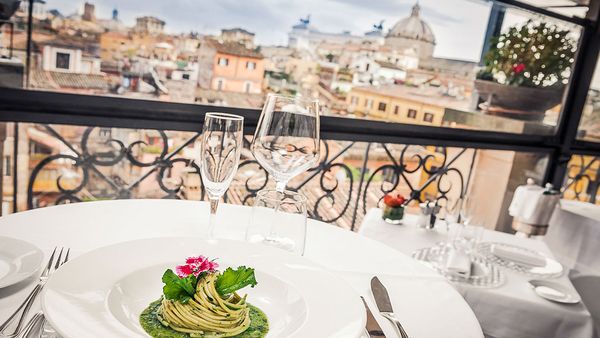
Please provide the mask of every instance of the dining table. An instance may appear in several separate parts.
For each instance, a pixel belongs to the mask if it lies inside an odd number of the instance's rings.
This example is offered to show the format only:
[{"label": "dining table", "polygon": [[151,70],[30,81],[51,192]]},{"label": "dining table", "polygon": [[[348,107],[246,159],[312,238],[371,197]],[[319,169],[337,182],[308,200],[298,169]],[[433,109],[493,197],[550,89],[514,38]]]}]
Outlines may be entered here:
[{"label": "dining table", "polygon": [[556,207],[549,224],[548,231],[544,239],[559,261],[566,266],[580,274],[596,276],[600,276],[600,259],[597,252],[600,245],[600,206],[591,203],[562,199]]},{"label": "dining table", "polygon": [[[448,337],[467,338],[482,338],[483,334],[476,316],[460,294],[448,281],[433,270],[390,246],[348,230],[309,218],[307,222],[305,257],[326,269],[350,285],[355,292],[347,297],[363,296],[388,338],[397,337],[393,326],[378,313],[370,286],[371,277],[378,276],[388,290],[395,313],[410,338]],[[71,249],[70,265],[79,256],[92,250],[122,242],[153,238],[202,236],[208,223],[209,205],[205,202],[180,200],[148,200],[123,200],[74,203],[35,209],[0,217],[0,235],[28,241],[41,249],[47,257],[55,246],[65,246]],[[252,209],[248,206],[220,204],[216,218],[215,237],[243,241]],[[24,299],[37,281],[36,275],[18,284],[0,289],[0,322],[4,321]],[[37,312],[40,306],[36,302],[31,313]]]},{"label": "dining table", "polygon": [[[538,296],[527,281],[538,278],[505,268],[500,268],[506,277],[503,284],[490,288],[479,287],[460,282],[454,282],[453,284],[473,310],[479,321],[485,336],[491,338],[588,338],[593,337],[594,327],[592,316],[583,303],[566,305],[549,301]],[[417,250],[434,246],[439,243],[448,241],[448,228],[445,222],[438,220],[434,228],[430,229],[418,226],[418,215],[406,214],[402,224],[389,224],[382,219],[382,209],[373,208],[368,210],[359,230],[360,235],[376,240],[398,250],[406,255],[410,255]],[[480,242],[490,242],[507,244],[517,246],[538,252],[550,258],[554,257],[547,244],[541,239],[525,238],[502,232],[485,229]],[[577,293],[569,279],[567,268],[559,277],[550,279],[564,286],[573,293]]]}]

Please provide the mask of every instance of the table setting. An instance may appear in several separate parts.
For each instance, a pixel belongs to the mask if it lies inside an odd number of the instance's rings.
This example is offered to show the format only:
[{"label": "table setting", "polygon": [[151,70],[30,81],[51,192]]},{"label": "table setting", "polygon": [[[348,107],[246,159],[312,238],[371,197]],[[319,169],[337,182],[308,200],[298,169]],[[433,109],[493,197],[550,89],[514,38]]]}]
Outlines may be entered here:
[{"label": "table setting", "polygon": [[[66,204],[13,214],[0,218],[0,337],[55,337],[72,338],[95,337],[371,337],[484,337],[475,315],[459,294],[443,277],[404,254],[359,235],[307,217],[306,199],[300,192],[285,190],[289,180],[316,165],[320,157],[319,106],[316,100],[268,94],[250,149],[257,160],[277,181],[276,188],[259,191],[252,207],[219,203],[236,173],[240,161],[243,133],[243,117],[225,113],[206,113],[203,128],[199,169],[209,202],[174,200],[119,200]],[[426,316],[440,317],[432,326]]]},{"label": "table setting", "polygon": [[[468,196],[448,201],[436,211],[432,203],[422,203],[420,214],[405,214],[401,221],[388,222],[384,209],[374,208],[368,211],[358,233],[393,247],[432,268],[445,278],[461,293],[476,315],[486,337],[592,337],[594,329],[592,317],[569,279],[568,267],[563,266],[553,255],[547,244],[543,240],[514,235],[484,228],[473,211],[474,202]],[[517,191],[509,212],[514,216],[516,224],[520,230],[526,225],[535,226],[538,230],[546,228],[555,205],[548,200],[558,201],[548,188],[531,188],[529,182],[521,191],[523,195]]]}]

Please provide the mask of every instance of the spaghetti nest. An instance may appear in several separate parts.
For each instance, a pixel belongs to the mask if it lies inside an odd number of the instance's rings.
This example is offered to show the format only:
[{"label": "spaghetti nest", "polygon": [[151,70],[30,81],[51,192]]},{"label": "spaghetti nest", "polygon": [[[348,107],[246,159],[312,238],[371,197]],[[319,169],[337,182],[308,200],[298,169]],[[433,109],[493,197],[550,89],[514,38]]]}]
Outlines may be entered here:
[{"label": "spaghetti nest", "polygon": [[176,331],[188,334],[192,337],[229,337],[237,335],[245,331],[250,325],[249,307],[246,301],[246,296],[240,297],[235,291],[222,297],[216,290],[216,279],[219,273],[208,273],[197,282],[195,295],[185,303],[164,298],[157,313],[158,321]]}]

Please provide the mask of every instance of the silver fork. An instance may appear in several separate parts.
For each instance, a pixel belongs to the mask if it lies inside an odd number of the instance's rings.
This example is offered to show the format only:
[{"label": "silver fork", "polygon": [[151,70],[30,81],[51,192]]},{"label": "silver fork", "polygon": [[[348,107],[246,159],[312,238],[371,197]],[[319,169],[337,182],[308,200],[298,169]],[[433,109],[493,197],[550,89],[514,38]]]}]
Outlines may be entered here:
[{"label": "silver fork", "polygon": [[[19,335],[21,329],[31,307],[40,291],[42,290],[50,275],[55,271],[63,264],[68,261],[70,250],[71,249],[62,247],[56,260],[54,258],[58,249],[56,246],[51,255],[45,268],[40,276],[38,284],[35,287],[20,306],[16,310],[0,327],[0,337],[13,338]],[[16,323],[16,327],[12,330],[9,329]],[[66,248],[66,251],[63,259],[63,253]]]}]

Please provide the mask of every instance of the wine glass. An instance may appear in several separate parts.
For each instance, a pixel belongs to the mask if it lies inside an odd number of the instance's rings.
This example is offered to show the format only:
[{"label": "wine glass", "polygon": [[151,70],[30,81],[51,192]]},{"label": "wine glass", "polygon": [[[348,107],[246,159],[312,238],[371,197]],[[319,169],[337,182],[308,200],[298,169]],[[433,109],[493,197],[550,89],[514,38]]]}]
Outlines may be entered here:
[{"label": "wine glass", "polygon": [[483,233],[483,227],[476,216],[476,202],[474,198],[466,196],[462,198],[460,208],[460,216],[462,223],[459,228],[455,241],[455,244],[459,246],[462,250],[470,254],[472,254],[481,240]]},{"label": "wine glass", "polygon": [[299,193],[290,191],[280,192],[276,190],[263,190],[258,193],[253,206],[250,221],[246,233],[246,241],[253,243],[261,243],[277,247],[292,252],[303,255],[305,247],[307,218],[307,212],[306,197]]},{"label": "wine glass", "polygon": [[215,218],[219,201],[229,187],[234,177],[237,170],[242,148],[243,132],[243,117],[237,115],[221,113],[206,113],[201,140],[200,169],[202,181],[208,195],[210,202],[210,211],[208,231],[207,233],[209,238],[213,237]]},{"label": "wine glass", "polygon": [[315,165],[319,159],[320,152],[319,111],[319,105],[317,100],[309,100],[303,98],[269,94],[262,110],[251,146],[251,150],[256,160],[276,180],[276,190],[280,192],[284,191],[290,179]]}]

